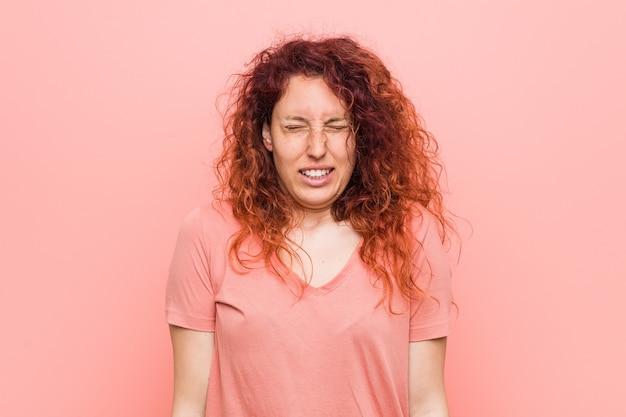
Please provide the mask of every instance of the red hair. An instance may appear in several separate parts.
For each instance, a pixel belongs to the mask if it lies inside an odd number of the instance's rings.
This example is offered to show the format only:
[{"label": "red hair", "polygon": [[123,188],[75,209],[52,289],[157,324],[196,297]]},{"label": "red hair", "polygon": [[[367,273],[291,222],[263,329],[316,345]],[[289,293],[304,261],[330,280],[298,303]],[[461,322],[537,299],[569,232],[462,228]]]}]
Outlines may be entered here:
[{"label": "red hair", "polygon": [[215,196],[230,202],[234,215],[243,225],[231,242],[230,258],[246,269],[249,253],[244,256],[243,243],[249,238],[257,238],[261,244],[261,252],[253,256],[262,259],[277,274],[276,266],[272,264],[273,255],[283,251],[297,258],[297,254],[288,246],[287,232],[296,226],[297,206],[279,185],[271,156],[263,145],[261,131],[264,123],[270,123],[273,108],[284,92],[289,78],[294,75],[319,76],[347,106],[352,115],[356,137],[356,165],[348,186],[331,208],[335,221],[345,221],[365,239],[360,251],[361,258],[376,274],[383,285],[385,299],[391,302],[395,282],[404,296],[411,297],[424,293],[414,282],[413,254],[419,245],[410,231],[414,214],[421,215],[414,205],[419,204],[435,216],[440,226],[442,242],[452,228],[445,215],[439,181],[442,168],[438,158],[438,145],[432,135],[424,129],[422,121],[411,102],[403,93],[400,85],[377,56],[347,37],[311,40],[300,37],[262,51],[253,58],[246,72],[239,75],[232,89],[232,99],[224,118],[224,150],[216,162],[220,185]]}]

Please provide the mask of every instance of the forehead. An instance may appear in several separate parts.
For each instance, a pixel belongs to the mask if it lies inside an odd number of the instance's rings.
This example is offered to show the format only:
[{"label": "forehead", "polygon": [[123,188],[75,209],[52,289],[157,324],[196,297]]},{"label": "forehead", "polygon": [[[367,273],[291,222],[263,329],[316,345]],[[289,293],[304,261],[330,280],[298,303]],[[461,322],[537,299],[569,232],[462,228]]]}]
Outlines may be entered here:
[{"label": "forehead", "polygon": [[345,104],[328,86],[321,77],[309,77],[302,75],[293,75],[288,80],[285,90],[283,94],[274,107],[274,115],[282,118],[287,117],[301,117],[313,119],[332,117],[347,117],[348,110]]}]

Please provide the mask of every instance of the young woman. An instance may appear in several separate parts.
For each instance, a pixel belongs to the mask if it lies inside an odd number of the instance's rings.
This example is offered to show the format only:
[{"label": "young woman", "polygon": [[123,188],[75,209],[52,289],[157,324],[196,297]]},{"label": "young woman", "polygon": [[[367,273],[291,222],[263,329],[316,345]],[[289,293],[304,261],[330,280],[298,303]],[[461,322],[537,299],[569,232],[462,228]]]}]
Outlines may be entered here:
[{"label": "young woman", "polygon": [[449,232],[438,181],[437,143],[423,128],[413,106],[379,58],[349,38],[295,39],[260,52],[234,86],[232,103],[225,119],[224,150],[217,163],[221,185],[212,203],[192,210],[182,226],[170,271],[167,292],[167,315],[174,350],[175,384],[172,416],[285,417],[448,416],[443,374],[451,302],[450,271],[442,245]]}]

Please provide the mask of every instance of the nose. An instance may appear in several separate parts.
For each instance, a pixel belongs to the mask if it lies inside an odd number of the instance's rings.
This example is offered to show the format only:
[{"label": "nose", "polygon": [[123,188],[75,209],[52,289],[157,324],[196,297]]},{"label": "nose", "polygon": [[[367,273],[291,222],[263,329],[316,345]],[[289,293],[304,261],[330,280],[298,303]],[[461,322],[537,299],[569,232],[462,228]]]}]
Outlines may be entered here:
[{"label": "nose", "polygon": [[325,154],[327,150],[326,144],[327,140],[326,133],[323,127],[314,127],[310,129],[308,140],[307,149],[307,154],[313,158],[318,159],[322,158]]}]

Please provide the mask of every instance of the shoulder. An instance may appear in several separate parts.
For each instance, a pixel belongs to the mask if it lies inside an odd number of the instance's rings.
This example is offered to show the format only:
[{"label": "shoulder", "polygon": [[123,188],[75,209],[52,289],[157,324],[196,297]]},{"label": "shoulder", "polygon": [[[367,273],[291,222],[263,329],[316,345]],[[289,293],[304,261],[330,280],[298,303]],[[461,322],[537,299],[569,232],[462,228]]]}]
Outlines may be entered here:
[{"label": "shoulder", "polygon": [[185,217],[182,223],[182,229],[205,233],[206,232],[210,234],[219,233],[239,226],[237,221],[232,214],[232,208],[228,203],[220,201],[214,201],[196,207],[189,212]]},{"label": "shoulder", "polygon": [[192,243],[202,246],[216,244],[221,245],[241,227],[234,217],[229,204],[223,202],[215,201],[198,206],[191,210],[184,218],[180,227],[178,241]]},{"label": "shoulder", "polygon": [[416,203],[411,207],[410,218],[410,223],[408,226],[416,239],[422,243],[427,240],[436,240],[441,242],[443,237],[440,223],[436,216],[421,204]]},{"label": "shoulder", "polygon": [[448,256],[443,242],[441,225],[437,217],[426,208],[420,205],[416,204],[412,212],[411,221],[411,225],[412,231],[416,244],[414,256],[417,264],[424,264],[423,270],[428,271],[440,276],[449,276],[451,272]]}]

